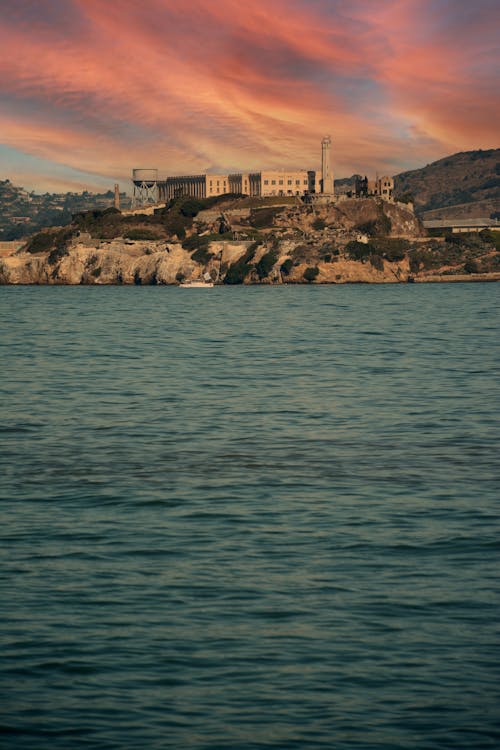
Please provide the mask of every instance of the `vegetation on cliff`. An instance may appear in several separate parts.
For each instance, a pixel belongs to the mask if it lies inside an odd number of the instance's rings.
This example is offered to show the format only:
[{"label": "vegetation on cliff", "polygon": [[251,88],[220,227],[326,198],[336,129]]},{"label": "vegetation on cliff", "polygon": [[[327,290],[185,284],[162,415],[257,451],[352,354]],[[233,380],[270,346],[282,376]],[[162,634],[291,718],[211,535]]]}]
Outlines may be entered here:
[{"label": "vegetation on cliff", "polygon": [[500,273],[500,234],[490,230],[475,234],[451,234],[429,237],[411,210],[402,205],[371,198],[346,200],[335,204],[306,205],[295,200],[276,205],[248,205],[247,199],[236,196],[221,196],[207,203],[196,199],[178,199],[149,214],[121,213],[113,208],[76,214],[71,227],[47,229],[33,236],[15,256],[2,260],[0,283],[133,283],[140,284],[177,283],[181,280],[208,277],[227,285],[261,283],[342,283],[351,281],[378,282],[405,281],[411,276],[421,280],[433,275],[450,277]]}]

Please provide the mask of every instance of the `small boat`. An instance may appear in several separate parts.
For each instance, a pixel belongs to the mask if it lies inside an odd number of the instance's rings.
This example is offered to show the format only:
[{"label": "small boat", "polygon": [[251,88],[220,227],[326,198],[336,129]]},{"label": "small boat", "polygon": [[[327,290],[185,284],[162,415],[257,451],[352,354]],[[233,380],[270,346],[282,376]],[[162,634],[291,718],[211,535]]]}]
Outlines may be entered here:
[{"label": "small boat", "polygon": [[187,288],[209,288],[214,286],[214,282],[200,279],[201,280],[196,280],[186,281],[179,284],[180,287]]}]

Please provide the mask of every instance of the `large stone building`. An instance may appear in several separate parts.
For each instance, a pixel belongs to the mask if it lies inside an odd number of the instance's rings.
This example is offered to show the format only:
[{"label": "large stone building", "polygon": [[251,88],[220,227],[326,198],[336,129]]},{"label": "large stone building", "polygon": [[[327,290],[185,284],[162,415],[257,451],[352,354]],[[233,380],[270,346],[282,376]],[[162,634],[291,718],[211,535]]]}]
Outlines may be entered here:
[{"label": "large stone building", "polygon": [[168,177],[164,180],[158,180],[159,201],[165,201],[183,195],[204,198],[230,193],[254,196],[300,196],[306,193],[315,191],[316,173],[312,171],[300,170],[270,170],[254,173],[216,174],[208,174]]},{"label": "large stone building", "polygon": [[[309,201],[332,202],[335,198],[331,151],[331,136],[325,136],[321,143],[321,171],[305,170],[269,170],[251,173],[208,174],[172,176],[165,179],[158,179],[156,169],[133,169],[134,195],[134,202],[163,202],[182,196],[189,196],[197,198],[206,198],[229,194],[241,194],[251,196],[306,196]],[[356,185],[356,195],[364,194],[379,195],[389,200],[392,198],[393,184],[392,178],[382,177],[371,183],[365,177],[361,190]]]}]

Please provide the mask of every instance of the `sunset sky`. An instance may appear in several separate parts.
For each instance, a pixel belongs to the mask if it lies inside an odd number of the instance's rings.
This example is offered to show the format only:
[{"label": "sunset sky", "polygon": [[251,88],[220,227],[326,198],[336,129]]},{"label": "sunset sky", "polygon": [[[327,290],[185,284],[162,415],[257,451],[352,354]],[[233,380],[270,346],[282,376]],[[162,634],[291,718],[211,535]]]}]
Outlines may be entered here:
[{"label": "sunset sky", "polygon": [[286,167],[318,168],[321,136],[331,134],[333,141],[333,164],[336,177],[379,171],[392,174],[419,166],[457,151],[500,147],[499,64],[500,2],[494,0],[194,0],[0,0],[0,176],[30,189],[55,191],[110,188],[116,180],[129,191],[132,167],[157,167],[163,175]]}]

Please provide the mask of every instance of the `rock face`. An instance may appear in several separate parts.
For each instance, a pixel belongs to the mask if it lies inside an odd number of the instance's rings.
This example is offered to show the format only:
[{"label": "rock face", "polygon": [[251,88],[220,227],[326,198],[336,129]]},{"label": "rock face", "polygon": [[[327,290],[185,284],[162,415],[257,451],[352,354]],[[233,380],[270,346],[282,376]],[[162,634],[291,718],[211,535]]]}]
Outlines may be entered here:
[{"label": "rock face", "polygon": [[428,239],[420,222],[406,205],[386,202],[378,199],[352,199],[329,205],[311,206],[300,203],[241,210],[238,206],[224,208],[224,218],[233,231],[223,236],[211,232],[219,220],[203,212],[188,226],[188,236],[181,242],[174,236],[167,240],[158,236],[167,234],[168,223],[153,225],[149,230],[152,239],[103,239],[77,229],[51,230],[36,236],[25,246],[0,259],[0,284],[178,284],[183,281],[204,279],[226,284],[337,283],[395,283],[446,275],[466,274],[467,279],[479,274],[500,272],[499,249],[493,236],[449,242],[443,238]]}]

